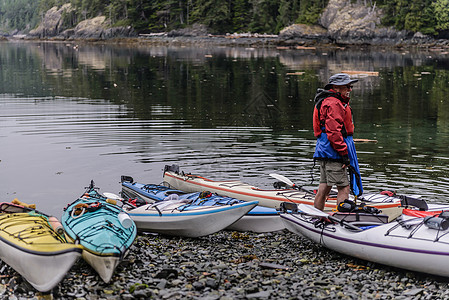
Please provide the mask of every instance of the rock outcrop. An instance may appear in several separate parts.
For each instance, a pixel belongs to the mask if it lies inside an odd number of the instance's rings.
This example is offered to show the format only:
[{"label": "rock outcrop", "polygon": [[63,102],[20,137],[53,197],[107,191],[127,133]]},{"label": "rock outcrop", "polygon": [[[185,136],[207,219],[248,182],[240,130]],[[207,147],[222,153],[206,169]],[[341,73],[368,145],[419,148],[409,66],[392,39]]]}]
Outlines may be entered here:
[{"label": "rock outcrop", "polygon": [[64,22],[64,15],[70,14],[73,9],[70,3],[59,7],[52,7],[45,15],[40,25],[29,33],[30,37],[47,38],[76,39],[105,39],[121,37],[132,37],[137,35],[131,26],[123,27],[113,27],[108,19],[104,16],[100,16],[79,22],[74,28],[70,28],[70,25]]},{"label": "rock outcrop", "polygon": [[48,10],[45,15],[42,21],[37,28],[30,31],[29,35],[35,37],[43,38],[46,37],[50,37],[58,35],[59,33],[66,29],[63,23],[63,14],[69,14],[73,9],[71,4],[65,4],[59,8],[55,6]]},{"label": "rock outcrop", "polygon": [[393,28],[385,27],[381,25],[382,11],[374,5],[372,6],[366,6],[362,3],[353,3],[350,1],[330,0],[327,6],[324,10],[319,20],[322,29],[317,29],[318,26],[314,26],[311,35],[309,32],[311,27],[309,26],[296,24],[288,27],[281,31],[280,36],[285,39],[293,41],[299,39],[306,39],[329,43],[358,45],[359,44],[386,45],[393,45],[401,43],[407,38],[411,38],[410,34],[404,31],[398,31]]},{"label": "rock outcrop", "polygon": [[124,26],[116,27],[112,27],[109,20],[104,16],[99,16],[94,18],[85,20],[77,24],[75,28],[68,29],[59,34],[59,37],[66,39],[106,39],[122,37],[129,37],[136,36],[135,32],[131,26],[123,27]]},{"label": "rock outcrop", "polygon": [[353,4],[349,1],[330,0],[327,6],[323,12],[319,21],[322,26],[326,28],[330,37],[335,43],[350,44],[378,44],[379,42],[386,43],[397,43],[407,38],[407,32],[403,31],[398,31],[392,28],[388,28],[381,25],[382,11],[374,5],[372,6],[365,6],[363,3]]},{"label": "rock outcrop", "polygon": [[295,43],[299,43],[298,40],[302,44],[307,44],[319,42],[320,43],[330,43],[331,41],[327,31],[324,27],[317,25],[294,24],[287,27],[280,31],[279,35],[280,39],[284,40],[288,45],[289,41]]}]

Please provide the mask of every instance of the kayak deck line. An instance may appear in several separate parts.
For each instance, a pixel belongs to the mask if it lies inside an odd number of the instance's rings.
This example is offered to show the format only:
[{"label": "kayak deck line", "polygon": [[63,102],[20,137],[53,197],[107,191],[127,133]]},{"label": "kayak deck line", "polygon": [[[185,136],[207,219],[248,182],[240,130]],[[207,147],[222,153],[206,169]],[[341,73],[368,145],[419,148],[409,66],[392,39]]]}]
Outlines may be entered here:
[{"label": "kayak deck line", "polygon": [[[265,195],[258,193],[254,193],[246,191],[236,190],[230,190],[231,187],[227,187],[223,185],[223,181],[214,181],[200,176],[192,175],[180,175],[176,176],[169,173],[165,171],[164,175],[173,179],[186,182],[203,188],[223,191],[224,192],[229,192],[238,195],[246,196],[263,199],[280,201],[281,202],[286,200],[297,204],[310,204],[313,202],[313,198],[306,199],[312,195],[304,192],[303,196],[299,196],[305,200],[297,199],[292,199],[291,197],[297,194],[301,195],[302,193],[295,189],[291,189],[279,190],[276,195]],[[239,186],[244,187],[250,190],[262,192],[274,192],[278,190],[263,190],[245,183],[239,182]],[[387,208],[394,208],[400,206],[400,203],[393,203],[376,203],[376,207],[380,209]],[[336,208],[336,202],[333,204],[334,199],[330,199],[331,203],[327,202],[325,203],[325,207],[331,209]],[[213,182],[217,185],[213,185],[202,182],[195,181],[195,179],[203,180],[209,182]],[[284,194],[292,193],[289,195],[284,195]]]}]

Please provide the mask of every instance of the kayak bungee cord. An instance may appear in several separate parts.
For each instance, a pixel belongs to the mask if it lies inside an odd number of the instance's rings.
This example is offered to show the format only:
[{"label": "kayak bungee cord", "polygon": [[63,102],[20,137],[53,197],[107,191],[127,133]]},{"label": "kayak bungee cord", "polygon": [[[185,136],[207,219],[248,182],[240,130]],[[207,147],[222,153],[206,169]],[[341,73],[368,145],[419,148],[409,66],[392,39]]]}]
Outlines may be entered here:
[{"label": "kayak bungee cord", "polygon": [[[10,236],[18,239],[28,244],[36,244],[32,241],[28,243],[28,240],[36,238],[42,235],[42,230],[46,229],[45,232],[51,235],[59,241],[62,242],[67,242],[62,239],[60,235],[56,233],[53,229],[45,224],[43,220],[41,224],[37,223],[36,226],[25,228],[21,230],[14,233],[14,234],[9,232],[3,228],[1,230],[8,234]],[[9,226],[11,226],[23,224],[27,224],[27,222],[16,220],[9,220],[12,221],[17,221],[15,222],[10,222]],[[46,243],[38,243],[41,244],[48,244]]]}]

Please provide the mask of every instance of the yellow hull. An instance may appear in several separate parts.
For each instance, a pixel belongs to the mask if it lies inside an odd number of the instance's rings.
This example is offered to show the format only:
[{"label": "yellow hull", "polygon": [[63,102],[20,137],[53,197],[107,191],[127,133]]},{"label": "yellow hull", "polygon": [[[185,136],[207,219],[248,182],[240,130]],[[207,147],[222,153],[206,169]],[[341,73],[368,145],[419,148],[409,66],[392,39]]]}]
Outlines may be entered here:
[{"label": "yellow hull", "polygon": [[52,228],[47,216],[33,212],[25,213],[8,213],[0,214],[0,258],[20,274],[34,287],[39,291],[49,291],[61,281],[72,266],[80,256],[82,251],[82,247],[68,242]]}]

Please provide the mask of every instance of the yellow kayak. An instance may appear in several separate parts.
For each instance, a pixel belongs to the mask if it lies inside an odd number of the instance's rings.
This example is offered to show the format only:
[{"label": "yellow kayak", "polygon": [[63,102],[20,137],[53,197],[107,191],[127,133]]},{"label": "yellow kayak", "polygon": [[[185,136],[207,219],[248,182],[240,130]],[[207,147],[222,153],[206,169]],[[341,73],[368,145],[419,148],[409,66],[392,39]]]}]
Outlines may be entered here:
[{"label": "yellow kayak", "polygon": [[[33,287],[42,292],[49,291],[58,284],[81,255],[82,247],[71,243],[67,242],[62,232],[58,233],[58,222],[55,218],[36,211],[8,203],[0,203],[0,259],[6,263],[25,278]],[[23,212],[12,212],[10,211],[21,211]]]}]

